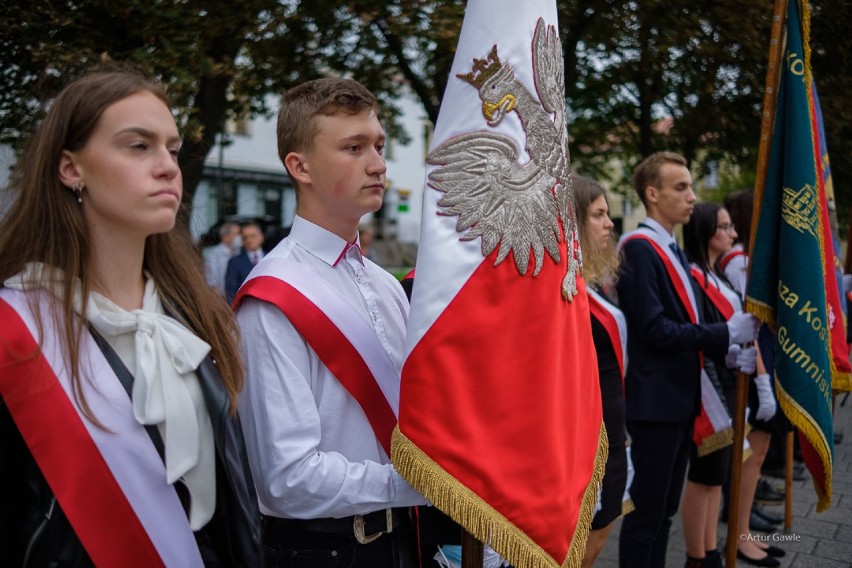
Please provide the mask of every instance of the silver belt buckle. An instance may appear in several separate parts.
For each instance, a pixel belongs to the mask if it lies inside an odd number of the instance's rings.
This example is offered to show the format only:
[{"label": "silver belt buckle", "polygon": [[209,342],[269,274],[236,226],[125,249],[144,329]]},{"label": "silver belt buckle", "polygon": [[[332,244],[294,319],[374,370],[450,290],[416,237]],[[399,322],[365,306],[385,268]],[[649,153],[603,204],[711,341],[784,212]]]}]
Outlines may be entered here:
[{"label": "silver belt buckle", "polygon": [[387,533],[391,533],[393,529],[392,522],[392,510],[389,508],[385,509],[386,517],[386,530],[369,535],[365,535],[365,523],[362,515],[354,515],[353,526],[354,535],[357,541],[361,544],[368,544],[374,541],[384,534]]}]

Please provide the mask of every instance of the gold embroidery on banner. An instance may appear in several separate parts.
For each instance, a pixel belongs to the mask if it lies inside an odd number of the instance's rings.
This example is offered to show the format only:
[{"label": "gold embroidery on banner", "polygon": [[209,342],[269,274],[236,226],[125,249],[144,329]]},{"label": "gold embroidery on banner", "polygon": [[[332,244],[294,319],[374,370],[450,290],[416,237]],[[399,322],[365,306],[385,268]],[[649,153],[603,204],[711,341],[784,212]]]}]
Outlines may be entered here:
[{"label": "gold embroidery on banner", "polygon": [[787,187],[783,187],[782,202],[782,217],[786,223],[801,233],[807,232],[816,239],[818,239],[817,229],[818,215],[816,211],[817,203],[817,192],[813,186],[807,184],[797,191]]},{"label": "gold embroidery on banner", "polygon": [[481,251],[486,258],[499,246],[495,267],[512,253],[518,273],[525,275],[532,259],[534,277],[542,270],[545,251],[557,265],[562,261],[558,245],[564,233],[568,258],[566,272],[561,288],[563,298],[570,302],[578,292],[576,281],[581,267],[582,255],[578,245],[574,192],[571,181],[564,98],[564,73],[560,40],[554,26],[546,26],[542,18],[537,21],[532,44],[532,57],[536,96],[516,77],[511,66],[500,60],[496,43],[484,59],[474,59],[471,72],[456,76],[476,88],[482,101],[482,113],[489,127],[497,127],[510,112],[517,112],[526,135],[526,148],[531,160],[523,165],[518,162],[520,151],[515,140],[509,136],[486,130],[462,134],[445,141],[429,153],[426,163],[436,166],[428,175],[428,184],[444,194],[439,200],[440,214],[458,217],[455,230],[466,233],[460,239],[466,241],[482,238]]},{"label": "gold embroidery on banner", "polygon": [[467,529],[471,535],[490,546],[517,568],[574,568],[580,566],[585,553],[585,547],[608,456],[608,443],[605,428],[601,422],[598,445],[591,478],[586,488],[579,508],[576,526],[566,557],[561,563],[553,558],[520,529],[480,497],[451,475],[421,450],[396,427],[392,437],[391,457],[396,471],[432,504]]}]

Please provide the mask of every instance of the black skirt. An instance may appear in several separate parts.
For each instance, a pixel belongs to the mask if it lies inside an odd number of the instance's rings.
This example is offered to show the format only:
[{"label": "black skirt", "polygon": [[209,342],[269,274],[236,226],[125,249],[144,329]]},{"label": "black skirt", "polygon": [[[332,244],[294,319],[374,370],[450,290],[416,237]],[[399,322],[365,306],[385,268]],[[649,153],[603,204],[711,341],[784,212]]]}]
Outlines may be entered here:
[{"label": "black skirt", "polygon": [[595,514],[591,526],[592,531],[605,528],[622,514],[622,504],[627,478],[626,434],[625,423],[625,411],[623,381],[613,347],[608,335],[602,325],[592,316],[592,331],[598,359],[603,418],[609,443],[608,457],[602,482],[601,501],[601,509]]}]

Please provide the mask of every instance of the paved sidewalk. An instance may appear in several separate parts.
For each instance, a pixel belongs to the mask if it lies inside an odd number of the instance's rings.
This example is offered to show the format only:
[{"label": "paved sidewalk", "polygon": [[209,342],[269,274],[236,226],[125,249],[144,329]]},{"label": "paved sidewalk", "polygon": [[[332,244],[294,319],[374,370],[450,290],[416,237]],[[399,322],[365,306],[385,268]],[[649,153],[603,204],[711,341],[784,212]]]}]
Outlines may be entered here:
[{"label": "paved sidewalk", "polygon": [[[791,533],[780,533],[767,535],[788,552],[781,560],[781,567],[800,568],[852,568],[852,395],[844,406],[840,406],[843,396],[838,397],[835,416],[835,429],[844,434],[843,441],[835,446],[833,480],[833,498],[831,508],[820,514],[815,512],[816,496],[809,474],[804,481],[793,482],[793,519]],[[667,568],[679,568],[683,566],[686,558],[681,519],[679,513],[673,521],[667,557]],[[596,564],[600,568],[616,568],[618,564],[618,537],[621,522],[617,522]],[[723,552],[727,531],[727,524],[719,523],[719,549]],[[783,516],[783,505],[767,508],[772,512]],[[783,479],[767,478],[774,485],[783,485]],[[740,560],[736,566],[747,567],[751,566]]]}]

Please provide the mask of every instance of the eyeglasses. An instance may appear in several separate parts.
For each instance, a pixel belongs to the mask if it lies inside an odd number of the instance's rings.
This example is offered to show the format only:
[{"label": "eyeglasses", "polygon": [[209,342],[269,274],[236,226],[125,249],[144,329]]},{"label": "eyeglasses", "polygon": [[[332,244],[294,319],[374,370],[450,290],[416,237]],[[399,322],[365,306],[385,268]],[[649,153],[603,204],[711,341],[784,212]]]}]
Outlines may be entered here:
[{"label": "eyeglasses", "polygon": [[735,230],[735,225],[732,223],[728,223],[724,224],[717,224],[716,227],[717,230],[721,230],[725,232],[731,232]]}]

